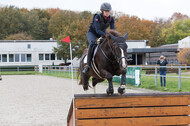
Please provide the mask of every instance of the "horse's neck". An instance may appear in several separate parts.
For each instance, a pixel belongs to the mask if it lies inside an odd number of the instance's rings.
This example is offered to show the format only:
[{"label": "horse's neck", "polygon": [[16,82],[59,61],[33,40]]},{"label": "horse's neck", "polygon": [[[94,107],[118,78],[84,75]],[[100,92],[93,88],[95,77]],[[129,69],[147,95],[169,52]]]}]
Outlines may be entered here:
[{"label": "horse's neck", "polygon": [[108,39],[106,42],[105,40],[104,44],[103,42],[101,47],[105,53],[108,57],[108,58],[113,59],[114,57],[114,56],[111,50],[113,50],[113,47],[111,45],[111,41],[110,43]]}]

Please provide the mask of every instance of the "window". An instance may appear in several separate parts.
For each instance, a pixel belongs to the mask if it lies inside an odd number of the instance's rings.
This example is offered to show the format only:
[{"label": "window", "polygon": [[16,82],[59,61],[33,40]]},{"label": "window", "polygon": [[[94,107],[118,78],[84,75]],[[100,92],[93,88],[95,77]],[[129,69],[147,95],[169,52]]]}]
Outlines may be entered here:
[{"label": "window", "polygon": [[39,60],[44,60],[44,55],[43,54],[39,54]]},{"label": "window", "polygon": [[27,54],[27,62],[31,62],[32,60],[32,55],[31,54]]},{"label": "window", "polygon": [[9,54],[9,62],[14,62],[14,54]]},{"label": "window", "polygon": [[31,44],[27,44],[27,48],[30,49],[31,49]]},{"label": "window", "polygon": [[45,54],[45,60],[51,60],[49,58],[49,54]]},{"label": "window", "polygon": [[7,62],[7,54],[2,54],[2,62]]},{"label": "window", "polygon": [[15,62],[19,62],[20,61],[19,58],[19,54],[15,54]]},{"label": "window", "polygon": [[51,60],[55,60],[55,54],[51,54]]},{"label": "window", "polygon": [[26,62],[26,54],[21,54],[21,62]]}]

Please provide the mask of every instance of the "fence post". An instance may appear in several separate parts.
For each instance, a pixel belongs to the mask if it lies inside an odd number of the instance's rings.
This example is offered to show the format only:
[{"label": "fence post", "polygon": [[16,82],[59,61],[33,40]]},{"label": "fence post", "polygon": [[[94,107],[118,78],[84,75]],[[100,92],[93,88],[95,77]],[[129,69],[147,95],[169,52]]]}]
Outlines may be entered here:
[{"label": "fence post", "polygon": [[181,89],[181,66],[179,66],[178,70],[179,80],[178,84],[178,88]]},{"label": "fence post", "polygon": [[60,77],[60,72],[61,68],[60,70],[61,67],[59,65],[59,75]]},{"label": "fence post", "polygon": [[19,67],[17,67],[17,74],[19,74]]},{"label": "fence post", "polygon": [[65,75],[65,65],[64,67],[64,77]]},{"label": "fence post", "polygon": [[48,68],[48,74],[49,76],[50,67],[49,65]]},{"label": "fence post", "polygon": [[77,69],[75,66],[75,76],[76,78]]},{"label": "fence post", "polygon": [[57,67],[55,67],[55,74],[56,76]]},{"label": "fence post", "polygon": [[70,65],[69,67],[69,78],[70,76],[70,71],[71,73]]},{"label": "fence post", "polygon": [[42,75],[43,73],[43,64],[42,66]]},{"label": "fence post", "polygon": [[157,86],[157,66],[155,66],[155,86]]},{"label": "fence post", "polygon": [[45,75],[46,73],[46,65],[45,67]]},{"label": "fence post", "polygon": [[53,68],[54,67],[50,66],[51,70],[51,76],[53,73]]}]

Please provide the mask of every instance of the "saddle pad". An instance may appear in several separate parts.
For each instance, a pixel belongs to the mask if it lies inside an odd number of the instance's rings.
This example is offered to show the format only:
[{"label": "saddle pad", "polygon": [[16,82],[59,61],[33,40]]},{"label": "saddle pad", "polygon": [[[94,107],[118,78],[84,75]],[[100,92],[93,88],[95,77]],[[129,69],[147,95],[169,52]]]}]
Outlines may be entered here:
[{"label": "saddle pad", "polygon": [[[92,59],[94,62],[94,58],[97,52],[99,44],[98,47],[97,45],[93,53],[93,57]],[[83,63],[86,64],[87,62],[87,55],[85,55],[84,58]]]}]

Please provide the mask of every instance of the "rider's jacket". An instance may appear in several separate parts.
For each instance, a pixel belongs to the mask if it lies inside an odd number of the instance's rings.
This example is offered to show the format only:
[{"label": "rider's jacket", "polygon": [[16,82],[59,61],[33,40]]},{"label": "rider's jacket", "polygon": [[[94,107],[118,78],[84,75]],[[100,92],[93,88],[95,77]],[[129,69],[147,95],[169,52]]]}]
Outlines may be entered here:
[{"label": "rider's jacket", "polygon": [[88,32],[92,32],[92,33],[96,34],[97,37],[106,36],[106,30],[110,25],[110,29],[115,29],[115,27],[114,22],[115,22],[113,17],[112,16],[106,17],[108,18],[103,17],[103,14],[101,13],[99,14],[95,14],[93,18],[90,26]]}]

